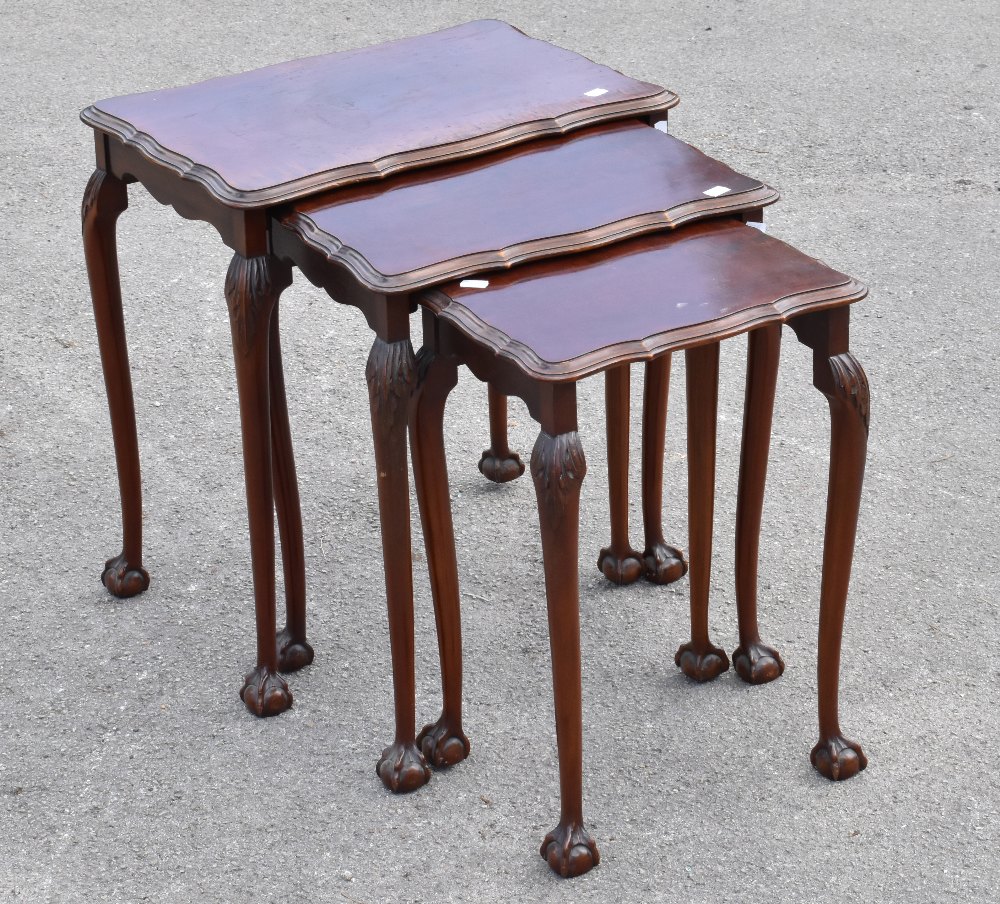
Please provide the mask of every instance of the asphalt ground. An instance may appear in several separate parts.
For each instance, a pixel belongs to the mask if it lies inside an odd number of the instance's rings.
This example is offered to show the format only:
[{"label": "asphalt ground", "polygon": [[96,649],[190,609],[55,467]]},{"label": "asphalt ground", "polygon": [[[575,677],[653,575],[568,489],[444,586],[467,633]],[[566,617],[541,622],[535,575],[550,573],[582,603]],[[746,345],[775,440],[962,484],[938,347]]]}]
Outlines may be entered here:
[{"label": "asphalt ground", "polygon": [[[21,4],[0,0],[0,208],[4,227],[0,298],[0,900],[39,902],[835,901],[996,902],[1000,824],[998,362],[1000,343],[1000,104],[1000,28],[995,0],[890,2],[554,2]],[[97,581],[104,559],[120,550],[117,482],[79,229],[79,201],[93,165],[92,137],[77,113],[96,98],[185,83],[310,54],[350,48],[490,16],[680,93],[672,132],[779,189],[783,199],[766,213],[771,233],[868,283],[872,294],[852,312],[852,346],[872,381],[872,433],[843,652],[841,706],[845,733],[864,744],[871,765],[857,779],[833,785],[814,772],[816,623],[829,431],[825,401],[810,385],[810,355],[786,333],[779,383],[761,562],[761,624],[788,664],[781,681],[750,689],[729,673],[705,687],[689,683],[671,662],[687,631],[687,586],[611,588],[593,565],[608,533],[601,379],[581,384],[581,434],[591,467],[583,491],[580,564],[584,667],[586,814],[604,859],[594,872],[567,883],[550,874],[536,848],[558,815],[556,756],[540,549],[530,481],[494,488],[475,469],[487,436],[485,388],[464,374],[448,408],[449,461],[463,590],[469,759],[409,797],[385,793],[372,768],[391,731],[391,684],[364,365],[372,337],[360,316],[299,279],[282,297],[285,362],[303,505],[313,666],[292,678],[294,709],[264,722],[245,712],[236,691],[253,658],[252,599],[235,383],[222,285],[229,254],[208,225],[183,221],[135,187],[118,232],[142,455],[149,592],[131,601],[112,600]],[[723,348],[712,626],[715,641],[734,648],[733,535],[745,344],[735,339]],[[433,718],[440,703],[432,609],[414,513],[419,721]],[[675,362],[667,453],[667,533],[686,544],[683,364]],[[527,455],[536,431],[522,404],[511,403],[512,444]],[[639,535],[638,467],[633,468],[632,530]]]}]

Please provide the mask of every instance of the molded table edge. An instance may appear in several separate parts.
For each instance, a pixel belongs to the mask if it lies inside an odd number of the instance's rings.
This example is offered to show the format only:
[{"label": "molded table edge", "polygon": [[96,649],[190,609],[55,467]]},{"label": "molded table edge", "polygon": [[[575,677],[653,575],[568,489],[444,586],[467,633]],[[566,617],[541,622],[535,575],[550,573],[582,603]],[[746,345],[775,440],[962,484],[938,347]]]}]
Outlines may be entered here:
[{"label": "molded table edge", "polygon": [[530,378],[546,382],[574,382],[620,364],[649,361],[665,353],[722,340],[773,322],[787,323],[801,314],[852,304],[863,299],[868,293],[867,286],[849,277],[844,283],[790,296],[739,311],[721,318],[599,348],[564,361],[552,362],[542,359],[528,346],[486,323],[459,302],[454,302],[441,290],[428,290],[418,297],[418,302],[443,320],[454,325],[464,336],[514,364]]},{"label": "molded table edge", "polygon": [[531,121],[455,142],[397,153],[372,161],[337,168],[266,188],[244,191],[231,186],[215,171],[163,146],[148,134],[138,131],[128,122],[106,113],[92,104],[80,113],[81,120],[96,130],[111,135],[155,163],[173,170],[184,178],[200,184],[222,203],[238,208],[258,208],[292,200],[329,189],[380,177],[394,172],[468,157],[541,136],[565,134],[571,130],[602,121],[650,114],[671,109],[679,103],[679,96],[666,89],[659,89],[656,94],[598,106],[591,106],[550,118]]}]

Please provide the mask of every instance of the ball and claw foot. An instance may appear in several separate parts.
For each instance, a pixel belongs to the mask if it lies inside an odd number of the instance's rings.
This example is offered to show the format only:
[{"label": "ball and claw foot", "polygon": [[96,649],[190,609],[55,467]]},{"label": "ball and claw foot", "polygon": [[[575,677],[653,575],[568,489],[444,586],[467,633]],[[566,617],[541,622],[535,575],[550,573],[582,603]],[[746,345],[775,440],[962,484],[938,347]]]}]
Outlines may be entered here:
[{"label": "ball and claw foot", "polygon": [[117,598],[128,598],[136,595],[148,589],[150,579],[146,570],[141,567],[133,567],[129,565],[123,554],[106,561],[104,570],[101,577],[101,583]]},{"label": "ball and claw foot", "polygon": [[681,550],[663,543],[658,543],[646,549],[643,555],[644,576],[649,581],[655,584],[664,585],[669,584],[681,579],[687,573],[688,567]]},{"label": "ball and claw foot", "polygon": [[600,862],[600,855],[596,844],[584,826],[574,825],[567,826],[560,822],[556,829],[546,835],[541,845],[540,854],[554,872],[564,878],[572,878],[586,873]]},{"label": "ball and claw foot", "polygon": [[262,718],[278,715],[292,706],[292,696],[287,684],[281,676],[270,671],[265,666],[259,666],[254,671],[246,676],[240,695],[248,709],[255,715]]},{"label": "ball and claw foot", "polygon": [[601,550],[598,561],[597,567],[608,580],[617,585],[626,585],[634,583],[643,575],[643,564],[637,552],[629,549],[624,555],[617,555],[611,547]]},{"label": "ball and claw foot", "polygon": [[425,785],[430,780],[431,772],[422,755],[413,742],[405,743],[396,742],[384,750],[376,765],[376,773],[386,788],[392,792],[398,794],[411,792]]},{"label": "ball and claw foot", "polygon": [[293,640],[287,628],[279,632],[276,637],[279,666],[279,670],[284,673],[294,672],[312,663],[314,658],[314,651],[310,644],[304,640],[299,642]]},{"label": "ball and claw foot", "polygon": [[454,727],[443,714],[436,722],[425,726],[418,735],[416,741],[426,761],[437,769],[453,766],[468,757],[471,747],[469,740],[460,727]]},{"label": "ball and claw foot", "polygon": [[710,644],[703,648],[697,647],[693,641],[680,646],[675,656],[675,662],[688,677],[700,683],[704,683],[713,680],[728,669],[730,664],[725,651]]},{"label": "ball and claw foot", "polygon": [[524,473],[525,465],[514,451],[510,451],[505,455],[496,455],[492,448],[483,451],[478,467],[483,476],[495,483],[505,483],[518,478]]},{"label": "ball and claw foot", "polygon": [[847,739],[839,734],[819,741],[811,751],[811,761],[815,769],[828,779],[835,781],[847,780],[866,768],[868,761],[860,745]]},{"label": "ball and claw foot", "polygon": [[758,641],[746,646],[741,646],[734,651],[732,659],[733,666],[737,674],[744,682],[754,685],[767,683],[776,679],[782,675],[785,665],[778,651]]}]

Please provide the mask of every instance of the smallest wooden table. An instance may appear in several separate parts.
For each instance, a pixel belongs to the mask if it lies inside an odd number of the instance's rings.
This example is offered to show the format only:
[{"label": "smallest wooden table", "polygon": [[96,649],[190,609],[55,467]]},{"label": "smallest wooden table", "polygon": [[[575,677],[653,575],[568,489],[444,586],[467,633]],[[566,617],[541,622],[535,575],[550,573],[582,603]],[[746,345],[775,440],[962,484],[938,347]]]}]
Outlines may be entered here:
[{"label": "smallest wooden table", "polygon": [[[425,728],[421,739],[432,763],[450,766],[470,749],[462,727],[459,592],[444,449],[443,414],[460,363],[503,393],[521,397],[541,428],[531,459],[541,532],[552,661],[560,777],[561,813],[558,827],[542,841],[541,855],[563,877],[583,874],[599,861],[598,849],[584,825],[582,799],[582,705],[578,588],[578,500],[587,465],[577,431],[576,382],[621,363],[652,360],[675,349],[686,350],[689,413],[690,537],[692,638],[677,654],[693,668],[711,670],[720,650],[709,641],[708,616],[719,340],[748,331],[765,341],[751,343],[751,356],[775,349],[782,322],[813,350],[815,386],[829,399],[832,421],[831,465],[821,589],[818,673],[820,739],[811,752],[814,767],[831,780],[849,778],[867,765],[861,747],[842,736],[838,716],[839,651],[863,476],[868,426],[869,388],[863,369],[848,349],[848,305],[867,294],[861,284],[734,219],[694,224],[672,233],[639,238],[586,254],[528,264],[510,272],[449,284],[423,294],[425,343],[418,356],[419,376],[410,423],[413,459],[441,648],[444,707],[439,721]],[[750,381],[747,414],[769,409],[774,383]],[[751,418],[744,424],[750,447],[760,447],[772,424]],[[739,605],[740,627],[756,629],[756,613]]]}]

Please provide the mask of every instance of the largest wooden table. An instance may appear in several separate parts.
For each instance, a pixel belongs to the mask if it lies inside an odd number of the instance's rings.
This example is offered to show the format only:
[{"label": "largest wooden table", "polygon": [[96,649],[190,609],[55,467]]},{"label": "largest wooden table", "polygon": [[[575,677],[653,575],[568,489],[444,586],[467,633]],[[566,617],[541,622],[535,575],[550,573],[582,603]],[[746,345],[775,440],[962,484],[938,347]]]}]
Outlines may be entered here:
[{"label": "largest wooden table", "polygon": [[[137,182],[183,217],[210,222],[234,253],[225,282],[239,395],[257,630],[257,664],[240,692],[248,708],[258,716],[277,714],[291,706],[292,696],[281,674],[312,661],[304,621],[305,578],[298,496],[280,360],[277,299],[291,281],[291,267],[273,255],[270,228],[274,213],[293,200],[396,171],[470,156],[540,136],[560,134],[598,121],[632,117],[661,118],[678,100],[671,92],[629,78],[572,53],[529,38],[502,22],[483,21],[377,47],[310,58],[190,86],[104,100],[84,110],[81,118],[96,131],[96,169],[87,186],[82,207],[84,245],[111,418],[122,505],[123,550],[106,564],[103,580],[113,593],[127,597],[146,589],[150,578],[142,566],[142,515],[139,455],[116,250],[116,222],[127,206],[127,184]],[[366,369],[376,462],[395,693],[397,773],[414,753],[413,614],[405,415],[414,380],[414,358],[409,332],[410,295],[389,292],[352,294],[346,287],[339,301],[360,306],[376,335]],[[276,632],[274,506],[278,508],[289,619],[284,631]],[[382,775],[387,785],[401,791],[399,776]]]}]

